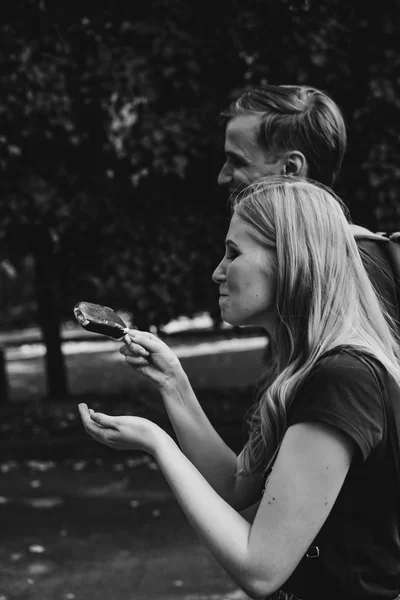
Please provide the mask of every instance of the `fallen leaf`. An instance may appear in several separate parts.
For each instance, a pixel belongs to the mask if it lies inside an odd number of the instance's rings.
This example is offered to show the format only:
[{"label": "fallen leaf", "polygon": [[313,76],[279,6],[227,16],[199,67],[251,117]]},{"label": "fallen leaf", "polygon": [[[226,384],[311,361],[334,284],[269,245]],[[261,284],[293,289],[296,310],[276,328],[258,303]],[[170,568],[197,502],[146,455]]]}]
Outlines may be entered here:
[{"label": "fallen leaf", "polygon": [[73,464],[73,469],[76,471],[82,471],[87,465],[87,461],[78,461]]},{"label": "fallen leaf", "polygon": [[24,503],[34,508],[41,509],[50,509],[60,505],[64,503],[63,498],[55,497],[36,498],[24,499]]},{"label": "fallen leaf", "polygon": [[130,458],[125,460],[125,464],[130,468],[135,468],[144,464],[148,462],[148,461],[147,457],[140,457],[136,458]]},{"label": "fallen leaf", "polygon": [[41,553],[45,552],[45,548],[43,546],[36,544],[29,546],[28,550],[33,553]]},{"label": "fallen leaf", "polygon": [[54,461],[31,460],[30,460],[26,461],[26,465],[33,470],[43,472],[45,472],[50,469],[55,468],[56,464]]},{"label": "fallen leaf", "polygon": [[5,473],[9,472],[14,469],[15,469],[17,465],[16,461],[11,461],[8,461],[1,464],[0,467],[1,472]]},{"label": "fallen leaf", "polygon": [[29,574],[34,575],[40,575],[48,573],[52,569],[47,565],[43,563],[36,562],[38,563],[34,563],[30,564],[28,568]]},{"label": "fallen leaf", "polygon": [[[11,555],[11,559],[12,561],[16,561],[21,559],[23,555],[22,553],[12,553]],[[0,599],[1,600],[1,597]]]}]

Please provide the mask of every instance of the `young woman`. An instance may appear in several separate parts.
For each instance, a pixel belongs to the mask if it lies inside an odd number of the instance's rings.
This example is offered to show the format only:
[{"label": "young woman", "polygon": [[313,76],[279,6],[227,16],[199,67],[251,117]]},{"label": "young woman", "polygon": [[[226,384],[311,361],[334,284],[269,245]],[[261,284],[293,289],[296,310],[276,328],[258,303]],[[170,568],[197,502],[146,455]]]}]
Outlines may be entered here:
[{"label": "young woman", "polygon": [[128,448],[149,452],[155,459],[193,527],[218,562],[251,598],[274,598],[383,600],[400,597],[399,491],[397,465],[400,450],[398,443],[393,443],[387,413],[389,405],[396,413],[400,400],[400,351],[389,317],[385,315],[364,268],[343,207],[330,190],[306,179],[281,176],[262,179],[248,187],[233,202],[233,213],[227,237],[225,255],[212,277],[219,286],[222,319],[235,326],[263,326],[270,337],[271,359],[259,383],[256,403],[250,420],[248,441],[238,457],[223,441],[207,419],[177,358],[166,344],[150,333],[131,330],[132,347],[120,349],[127,362],[156,385],[166,406],[180,447],[167,433],[149,420],[128,416],[114,417],[94,412],[82,403],[79,408],[85,429],[95,439],[114,448]]}]

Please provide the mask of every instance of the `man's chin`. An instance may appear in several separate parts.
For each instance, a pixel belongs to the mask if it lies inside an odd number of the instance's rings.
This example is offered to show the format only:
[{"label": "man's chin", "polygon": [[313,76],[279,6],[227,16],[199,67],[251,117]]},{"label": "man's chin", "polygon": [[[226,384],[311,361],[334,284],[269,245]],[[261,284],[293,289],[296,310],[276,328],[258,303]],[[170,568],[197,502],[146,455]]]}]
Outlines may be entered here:
[{"label": "man's chin", "polygon": [[229,188],[228,191],[229,192],[229,196],[236,196],[242,192],[247,186],[236,186],[238,187]]}]

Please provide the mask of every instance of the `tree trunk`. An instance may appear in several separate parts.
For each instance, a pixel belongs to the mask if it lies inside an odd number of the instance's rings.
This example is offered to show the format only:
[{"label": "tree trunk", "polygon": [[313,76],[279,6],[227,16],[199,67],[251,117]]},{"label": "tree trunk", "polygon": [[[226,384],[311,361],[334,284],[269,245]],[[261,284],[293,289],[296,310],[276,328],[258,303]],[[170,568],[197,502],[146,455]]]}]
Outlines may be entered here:
[{"label": "tree trunk", "polygon": [[69,393],[65,363],[61,347],[60,316],[59,306],[60,300],[59,287],[57,283],[56,267],[54,254],[53,243],[48,231],[41,229],[36,243],[35,264],[35,278],[38,315],[38,323],[41,329],[46,350],[45,361],[47,388],[47,397],[62,399],[68,397]]},{"label": "tree trunk", "polygon": [[4,350],[0,345],[0,405],[3,405],[9,402],[9,398],[8,377],[7,373],[6,364],[5,354]]}]

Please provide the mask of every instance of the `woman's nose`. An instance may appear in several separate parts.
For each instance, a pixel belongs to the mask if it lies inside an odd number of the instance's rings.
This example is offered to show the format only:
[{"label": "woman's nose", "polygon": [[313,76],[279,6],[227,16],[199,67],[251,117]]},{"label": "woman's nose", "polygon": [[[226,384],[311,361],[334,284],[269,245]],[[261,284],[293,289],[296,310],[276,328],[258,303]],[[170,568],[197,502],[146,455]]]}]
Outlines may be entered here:
[{"label": "woman's nose", "polygon": [[212,280],[217,284],[221,284],[224,280],[225,282],[225,275],[224,260],[222,260],[217,267],[213,273],[212,278]]}]

